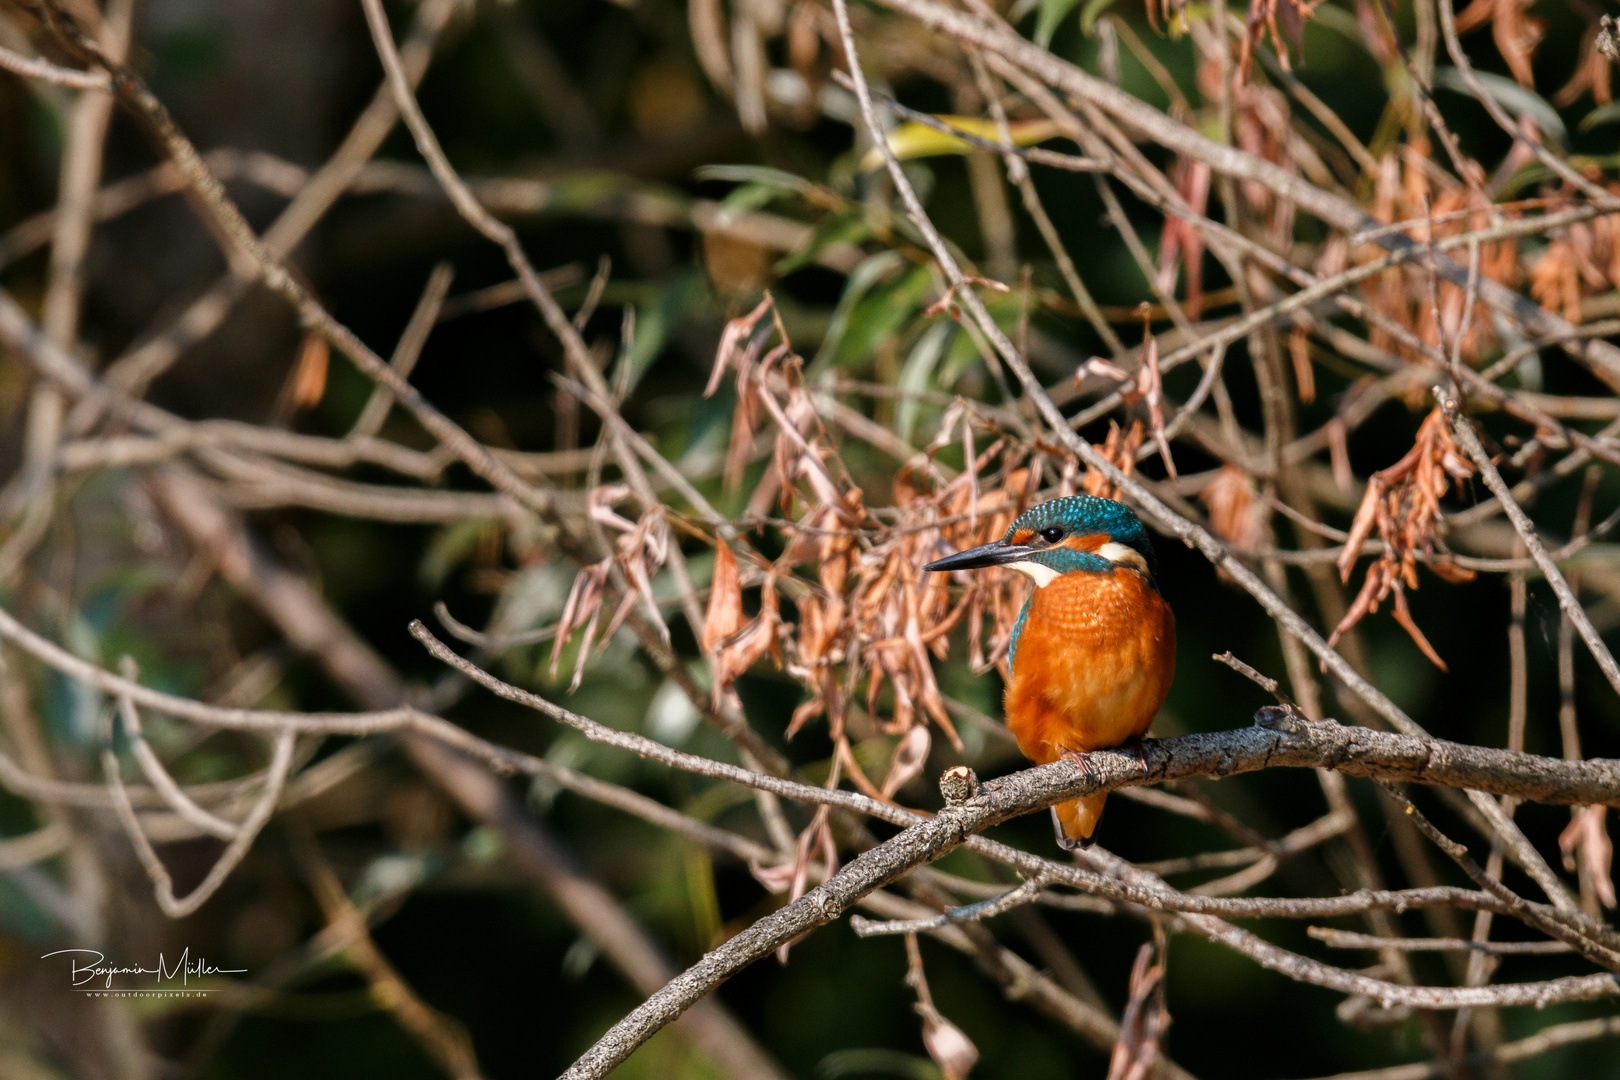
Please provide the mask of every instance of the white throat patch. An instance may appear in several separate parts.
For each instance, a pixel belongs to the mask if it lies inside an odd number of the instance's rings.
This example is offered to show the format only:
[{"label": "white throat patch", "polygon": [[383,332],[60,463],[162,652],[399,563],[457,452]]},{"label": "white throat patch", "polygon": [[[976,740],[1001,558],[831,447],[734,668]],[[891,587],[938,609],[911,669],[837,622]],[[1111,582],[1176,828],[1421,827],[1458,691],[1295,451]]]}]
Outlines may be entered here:
[{"label": "white throat patch", "polygon": [[1035,584],[1036,588],[1042,588],[1060,576],[1059,572],[1043,564],[1031,560],[1005,564],[1006,568],[1018,571],[1029,577]]}]

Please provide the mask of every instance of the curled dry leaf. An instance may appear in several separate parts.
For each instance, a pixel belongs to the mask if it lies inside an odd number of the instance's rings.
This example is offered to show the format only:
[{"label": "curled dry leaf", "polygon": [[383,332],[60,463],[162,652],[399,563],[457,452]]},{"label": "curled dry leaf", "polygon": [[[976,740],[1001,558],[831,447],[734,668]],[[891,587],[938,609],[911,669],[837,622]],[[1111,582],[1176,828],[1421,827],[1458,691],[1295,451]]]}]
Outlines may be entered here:
[{"label": "curled dry leaf", "polygon": [[773,895],[780,895],[786,893],[792,885],[796,872],[793,862],[772,866],[767,866],[750,858],[747,865],[752,876]]},{"label": "curled dry leaf", "polygon": [[614,504],[630,496],[630,490],[622,485],[604,485],[593,490],[586,501],[588,518],[617,535],[612,541],[614,552],[598,562],[581,568],[575,577],[557,625],[549,664],[550,676],[555,679],[563,647],[582,627],[584,632],[577,654],[570,690],[577,689],[583,678],[584,668],[596,640],[602,606],[612,569],[617,563],[632,588],[621,600],[600,639],[610,640],[639,598],[650,620],[667,643],[670,637],[652,588],[652,579],[667,559],[669,540],[662,507],[652,507],[634,523],[613,509]]},{"label": "curled dry leaf", "polygon": [[319,403],[323,397],[327,384],[330,356],[329,346],[325,338],[318,333],[311,331],[305,335],[289,389],[289,404],[293,410],[311,407]]},{"label": "curled dry leaf", "polygon": [[594,641],[607,582],[612,562],[610,558],[583,568],[577,573],[559,619],[550,658],[550,678],[556,678],[563,648],[578,629],[584,629],[569,690],[577,689],[583,677],[584,667]]},{"label": "curled dry leaf", "polygon": [[[1128,477],[1133,474],[1138,451],[1145,437],[1145,429],[1140,420],[1133,420],[1129,429],[1123,433],[1117,424],[1111,421],[1109,433],[1104,443],[1096,447],[1102,455]],[[1085,493],[1096,497],[1113,499],[1118,497],[1118,489],[1105,473],[1089,467],[1080,486]]]},{"label": "curled dry leaf", "polygon": [[1530,293],[1543,307],[1562,314],[1567,321],[1578,324],[1582,321],[1582,301],[1592,296],[1612,290],[1620,274],[1620,225],[1604,217],[1591,222],[1571,224],[1559,238],[1552,240],[1529,268]]},{"label": "curled dry leaf", "polygon": [[882,798],[890,799],[904,786],[920,775],[925,765],[931,746],[931,738],[926,727],[918,723],[901,738],[894,751],[889,768],[881,789]]},{"label": "curled dry leaf", "polygon": [[1297,323],[1291,332],[1289,338],[1290,356],[1294,372],[1298,397],[1302,404],[1308,405],[1314,402],[1316,394],[1314,368],[1310,355],[1308,330],[1303,323]]},{"label": "curled dry leaf", "polygon": [[1527,12],[1535,0],[1475,0],[1455,17],[1458,33],[1465,33],[1487,23],[1491,26],[1493,40],[1516,80],[1525,87],[1535,88],[1532,60],[1535,50],[1545,35],[1546,23],[1542,19],[1530,17]]},{"label": "curled dry leaf", "polygon": [[730,548],[723,540],[717,544],[714,570],[700,643],[704,652],[712,653],[722,641],[734,634],[742,624],[743,612],[739,570],[736,559]]},{"label": "curled dry leaf", "polygon": [[[636,596],[640,598],[650,620],[666,643],[670,640],[669,629],[664,621],[651,585],[652,576],[662,567],[668,553],[668,536],[662,507],[652,507],[617,540],[614,558],[632,585]],[[626,595],[604,635],[604,639],[611,638],[628,614],[636,598]]]},{"label": "curled dry leaf", "polygon": [[1561,833],[1558,841],[1566,869],[1579,872],[1584,889],[1589,882],[1593,894],[1605,908],[1616,907],[1616,896],[1612,875],[1613,846],[1606,828],[1606,806],[1590,805],[1574,810],[1571,822]]},{"label": "curled dry leaf", "polygon": [[1258,0],[1250,6],[1248,22],[1240,53],[1239,76],[1241,82],[1248,83],[1255,47],[1261,44],[1263,37],[1268,34],[1284,71],[1291,70],[1289,45],[1295,53],[1302,51],[1304,23],[1313,13],[1320,0]]},{"label": "curled dry leaf", "polygon": [[716,352],[716,360],[703,396],[712,396],[718,389],[726,371],[731,366],[738,370],[739,378],[743,377],[760,347],[760,343],[750,341],[756,327],[771,309],[771,300],[767,296],[748,315],[730,320],[727,324]]},{"label": "curled dry leaf", "polygon": [[1253,481],[1240,467],[1229,464],[1220,469],[1199,496],[1208,509],[1211,527],[1216,534],[1239,549],[1254,550],[1262,546],[1264,538],[1264,506],[1257,499]]},{"label": "curled dry leaf", "polygon": [[1348,425],[1342,415],[1336,415],[1327,426],[1327,433],[1331,470],[1335,485],[1341,492],[1347,493],[1351,491],[1353,486],[1353,478],[1348,453]]},{"label": "curled dry leaf", "polygon": [[1379,559],[1368,568],[1362,588],[1329,639],[1330,646],[1393,592],[1393,615],[1432,663],[1446,671],[1446,666],[1412,619],[1404,590],[1418,588],[1417,566],[1421,555],[1438,577],[1454,583],[1473,579],[1473,573],[1436,557],[1435,544],[1443,519],[1439,501],[1454,483],[1471,477],[1473,468],[1456,447],[1443,413],[1436,407],[1421,424],[1413,448],[1395,464],[1372,475],[1337,564],[1342,581],[1347,582],[1364,545],[1376,528],[1384,547]]},{"label": "curled dry leaf", "polygon": [[[831,877],[838,869],[836,846],[830,827],[830,807],[823,805],[818,809],[810,824],[798,837],[787,892],[787,902],[791,903],[803,896],[808,884],[812,853],[818,848],[822,856],[824,877]],[[787,964],[793,940],[778,947],[776,953],[779,963]],[[839,781],[836,764],[827,786],[836,787]]]},{"label": "curled dry leaf", "polygon": [[1164,466],[1171,479],[1177,479],[1177,473],[1165,431],[1163,408],[1162,382],[1159,361],[1158,339],[1149,334],[1144,351],[1144,361],[1139,375],[1138,388],[1147,406],[1154,439]]},{"label": "curled dry leaf", "polygon": [[[1204,299],[1202,267],[1204,246],[1202,233],[1187,219],[1178,215],[1167,215],[1161,235],[1157,287],[1161,295],[1174,295],[1178,271],[1183,271],[1186,299],[1183,306],[1189,319],[1196,320],[1201,316]],[[1187,206],[1200,216],[1206,212],[1212,171],[1207,163],[1183,158],[1177,161],[1174,171],[1176,188]]]},{"label": "curled dry leaf", "polygon": [[1600,45],[1607,32],[1603,23],[1593,23],[1584,35],[1580,49],[1582,60],[1578,63],[1570,80],[1551,100],[1558,108],[1566,108],[1574,104],[1583,94],[1590,91],[1596,104],[1605,105],[1613,101],[1611,59]]},{"label": "curled dry leaf", "polygon": [[948,1080],[964,1080],[978,1061],[978,1049],[963,1031],[949,1021],[939,1012],[934,1002],[923,965],[920,949],[915,934],[907,934],[905,939],[908,965],[905,983],[913,989],[917,997],[916,1010],[923,1019],[922,1036],[926,1050]]},{"label": "curled dry leaf", "polygon": [[1581,317],[1581,284],[1576,252],[1573,245],[1565,238],[1550,243],[1529,269],[1531,294],[1542,307],[1561,313],[1566,320],[1579,324]]},{"label": "curled dry leaf", "polygon": [[1075,373],[1076,385],[1080,384],[1087,375],[1107,379],[1122,383],[1133,382],[1132,376],[1122,368],[1101,358],[1093,357],[1083,363]]},{"label": "curled dry leaf", "polygon": [[[1369,339],[1378,347],[1419,363],[1428,363],[1391,323],[1432,346],[1458,344],[1464,361],[1477,363],[1485,346],[1496,338],[1491,318],[1468,317],[1469,295],[1465,286],[1446,280],[1431,282],[1425,268],[1415,266],[1388,269],[1362,282],[1358,289],[1363,301],[1384,319],[1372,328]],[[1491,204],[1474,186],[1460,185],[1436,191],[1431,182],[1432,164],[1427,143],[1407,144],[1402,154],[1385,154],[1375,178],[1374,217],[1385,223],[1405,222],[1407,235],[1421,243],[1486,230],[1499,221],[1521,216],[1518,207]],[[1521,274],[1517,239],[1503,238],[1478,244],[1480,278],[1516,288]],[[1343,251],[1332,250],[1333,262],[1345,258]],[[1516,143],[1514,154],[1525,147]]]},{"label": "curled dry leaf", "polygon": [[1108,1080],[1149,1080],[1159,1059],[1162,1038],[1170,1019],[1153,995],[1165,975],[1162,964],[1154,963],[1155,946],[1146,942],[1140,948],[1133,966],[1129,986],[1129,999],[1121,1021],[1120,1034],[1111,1056]]},{"label": "curled dry leaf", "polygon": [[769,331],[769,325],[760,330],[759,325],[771,311],[771,301],[768,296],[747,315],[729,321],[722,335],[704,397],[712,396],[718,389],[727,370],[735,370],[738,394],[722,476],[726,492],[734,491],[740,484],[758,422],[758,404],[750,389],[758,376],[759,358]]},{"label": "curled dry leaf", "polygon": [[729,636],[715,642],[714,682],[716,696],[730,692],[739,676],[743,674],[768,652],[775,652],[779,645],[778,635],[782,624],[774,578],[768,574],[761,588],[761,607],[758,615]]},{"label": "curled dry leaf", "polygon": [[948,1080],[964,1080],[977,1062],[979,1054],[975,1045],[962,1030],[946,1019],[935,1008],[918,1006],[923,1018],[922,1038],[926,1050]]}]

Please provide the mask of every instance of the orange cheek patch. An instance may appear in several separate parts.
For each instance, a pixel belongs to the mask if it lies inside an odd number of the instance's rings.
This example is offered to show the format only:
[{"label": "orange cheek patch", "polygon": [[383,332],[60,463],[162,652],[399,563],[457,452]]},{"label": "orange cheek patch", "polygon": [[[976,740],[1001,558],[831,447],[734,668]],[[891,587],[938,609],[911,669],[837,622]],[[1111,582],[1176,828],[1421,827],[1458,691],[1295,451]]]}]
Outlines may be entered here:
[{"label": "orange cheek patch", "polygon": [[1060,546],[1080,552],[1093,552],[1099,550],[1108,543],[1110,537],[1106,534],[1094,534],[1090,535],[1076,535],[1066,538]]},{"label": "orange cheek patch", "polygon": [[1010,543],[1017,545],[1028,545],[1033,539],[1036,533],[1031,529],[1021,529],[1014,532],[1011,538]]}]

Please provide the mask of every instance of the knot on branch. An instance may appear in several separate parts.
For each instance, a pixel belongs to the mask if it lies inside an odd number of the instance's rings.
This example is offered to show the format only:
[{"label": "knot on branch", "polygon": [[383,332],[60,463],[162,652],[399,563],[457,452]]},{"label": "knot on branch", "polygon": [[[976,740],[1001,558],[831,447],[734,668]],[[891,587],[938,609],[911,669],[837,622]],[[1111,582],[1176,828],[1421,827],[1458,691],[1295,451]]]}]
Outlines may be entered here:
[{"label": "knot on branch", "polygon": [[963,805],[975,797],[979,791],[979,783],[975,772],[967,766],[955,766],[944,772],[939,780],[939,787],[946,806],[951,807]]},{"label": "knot on branch", "polygon": [[1432,394],[1443,413],[1453,423],[1457,422],[1461,409],[1461,405],[1457,396],[1453,389],[1443,384],[1437,384],[1430,389]]},{"label": "knot on branch", "polygon": [[1288,735],[1304,734],[1312,722],[1293,704],[1266,705],[1257,710],[1254,717],[1254,726]]}]

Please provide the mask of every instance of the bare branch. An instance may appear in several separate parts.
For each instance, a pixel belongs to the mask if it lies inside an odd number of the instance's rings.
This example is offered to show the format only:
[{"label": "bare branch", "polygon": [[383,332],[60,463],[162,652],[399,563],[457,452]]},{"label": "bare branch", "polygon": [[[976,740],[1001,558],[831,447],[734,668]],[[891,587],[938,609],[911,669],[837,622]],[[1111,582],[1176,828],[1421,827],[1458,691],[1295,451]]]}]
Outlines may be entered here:
[{"label": "bare branch", "polygon": [[1620,694],[1620,667],[1587,616],[1563,575],[1547,552],[1528,516],[1513,497],[1505,482],[1485,451],[1467,418],[1460,414],[1454,397],[1442,391],[1439,398],[1459,442],[1480,471],[1481,477],[1506,512],[1524,546],[1557,595],[1560,608],[1577,630],[1612,687]]},{"label": "bare branch", "polygon": [[1404,951],[1469,951],[1495,955],[1539,955],[1566,953],[1572,950],[1566,943],[1556,941],[1538,942],[1511,942],[1475,941],[1467,939],[1383,938],[1329,928],[1312,926],[1307,931],[1310,936],[1334,948],[1380,950],[1388,948]]},{"label": "bare branch", "polygon": [[104,72],[77,71],[53,64],[41,58],[27,57],[0,46],[0,67],[23,77],[70,88],[105,92],[110,89],[110,81]]},{"label": "bare branch", "polygon": [[274,812],[290,768],[296,735],[292,730],[284,729],[276,734],[268,779],[263,793],[228,845],[201,882],[186,897],[175,897],[172,879],[140,825],[123,785],[116,760],[109,750],[103,753],[103,770],[114,795],[114,805],[118,818],[153,884],[158,905],[169,918],[179,919],[193,913],[215,893],[245,856],[257,835]]},{"label": "bare branch", "polygon": [[999,896],[973,904],[952,908],[936,917],[905,921],[876,922],[857,916],[852,916],[851,925],[857,935],[863,937],[902,934],[913,934],[959,923],[978,921],[996,916],[1023,904],[1035,901],[1043,886],[1039,878],[1032,878],[1018,887]]}]

